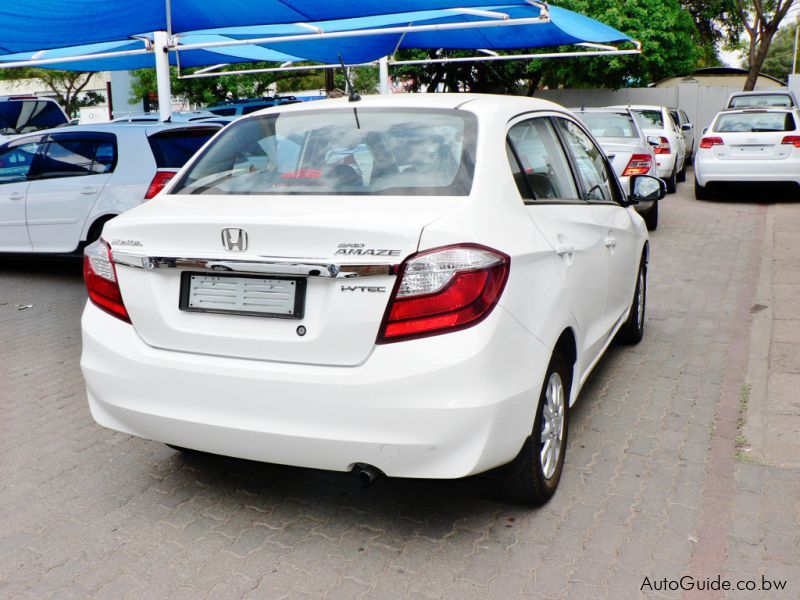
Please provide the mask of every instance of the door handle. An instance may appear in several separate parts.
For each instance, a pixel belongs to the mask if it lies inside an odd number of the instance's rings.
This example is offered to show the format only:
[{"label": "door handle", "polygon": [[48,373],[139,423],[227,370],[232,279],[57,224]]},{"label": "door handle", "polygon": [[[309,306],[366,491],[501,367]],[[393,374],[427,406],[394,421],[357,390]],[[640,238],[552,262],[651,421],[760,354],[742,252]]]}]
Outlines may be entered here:
[{"label": "door handle", "polygon": [[616,242],[617,242],[616,238],[612,236],[607,236],[604,241],[604,245],[608,248],[612,248],[616,247]]},{"label": "door handle", "polygon": [[9,195],[9,199],[12,201],[16,201],[23,200],[25,196],[25,195],[19,192],[14,192]]},{"label": "door handle", "polygon": [[556,246],[556,251],[557,255],[562,257],[565,256],[572,256],[574,253],[574,245],[568,244],[560,244]]},{"label": "door handle", "polygon": [[97,188],[91,186],[87,186],[82,189],[81,194],[86,195],[93,195],[97,193]]}]

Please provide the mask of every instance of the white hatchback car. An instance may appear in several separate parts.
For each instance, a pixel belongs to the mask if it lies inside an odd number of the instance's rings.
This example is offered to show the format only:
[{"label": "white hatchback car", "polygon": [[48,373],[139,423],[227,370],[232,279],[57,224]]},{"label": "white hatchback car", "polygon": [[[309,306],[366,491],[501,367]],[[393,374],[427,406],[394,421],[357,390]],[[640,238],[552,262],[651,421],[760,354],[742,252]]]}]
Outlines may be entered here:
[{"label": "white hatchback car", "polygon": [[767,183],[793,182],[800,185],[800,112],[797,108],[730,110],[719,113],[701,140],[695,159],[695,195],[697,199],[710,199],[714,184],[737,182]]},{"label": "white hatchback car", "polygon": [[0,147],[0,253],[69,253],[98,238],[106,221],[154,196],[189,158],[221,128],[216,124],[192,125],[104,125],[63,127],[16,138]]},{"label": "white hatchback car", "polygon": [[[455,478],[492,471],[515,498],[542,503],[552,495],[560,478],[567,441],[568,411],[592,369],[616,335],[633,344],[643,337],[648,239],[646,228],[592,137],[574,116],[555,104],[523,98],[440,94],[331,100],[270,109],[228,125],[156,199],[108,223],[101,240],[87,248],[84,268],[90,300],[84,312],[82,365],[92,414],[99,425],[177,446],[248,459],[339,471],[356,470],[364,481],[381,471],[396,477]],[[648,200],[664,196],[664,182],[642,175],[631,182],[636,195]]]}]

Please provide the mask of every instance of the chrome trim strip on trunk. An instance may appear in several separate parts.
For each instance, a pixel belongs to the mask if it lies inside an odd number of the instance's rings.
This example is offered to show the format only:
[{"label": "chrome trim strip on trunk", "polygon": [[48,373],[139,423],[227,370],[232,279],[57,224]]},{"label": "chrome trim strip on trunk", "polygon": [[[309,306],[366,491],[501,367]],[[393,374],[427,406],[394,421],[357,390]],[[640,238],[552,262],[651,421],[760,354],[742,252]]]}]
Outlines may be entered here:
[{"label": "chrome trim strip on trunk", "polygon": [[395,264],[338,264],[318,261],[320,259],[257,257],[244,257],[233,259],[226,257],[194,258],[184,257],[154,257],[122,252],[112,251],[113,262],[120,265],[143,269],[175,268],[214,272],[230,272],[254,274],[284,275],[340,279],[392,275],[396,273]]}]

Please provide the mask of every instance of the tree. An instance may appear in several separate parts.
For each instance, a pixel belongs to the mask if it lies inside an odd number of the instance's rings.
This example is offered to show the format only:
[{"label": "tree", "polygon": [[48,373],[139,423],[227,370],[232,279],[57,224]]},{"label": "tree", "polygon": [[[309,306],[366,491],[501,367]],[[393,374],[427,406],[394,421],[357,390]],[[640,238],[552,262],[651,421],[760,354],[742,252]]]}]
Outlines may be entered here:
[{"label": "tree", "polygon": [[741,35],[743,28],[738,14],[735,0],[680,0],[681,5],[691,15],[698,33],[699,47],[700,54],[697,66],[716,66],[721,64],[718,52],[719,46],[723,44],[730,39],[736,39]]},{"label": "tree", "polygon": [[780,28],[773,40],[763,64],[762,71],[781,80],[786,81],[792,70],[794,57],[794,53],[795,33],[798,27],[797,22],[791,26]]},{"label": "tree", "polygon": [[795,0],[736,0],[737,12],[749,40],[747,51],[747,65],[749,70],[743,91],[752,91],[766,59],[772,42],[782,22],[795,2]]},{"label": "tree", "polygon": [[[466,63],[436,64],[396,69],[395,73],[405,80],[414,80],[413,87],[441,85],[449,91],[504,92],[532,94],[539,86],[602,87],[615,88],[647,84],[667,77],[689,73],[694,69],[701,52],[698,48],[699,36],[691,15],[675,0],[561,0],[559,6],[592,17],[617,29],[642,42],[644,51],[641,55],[532,60],[491,63]],[[443,52],[403,51],[402,58],[415,59],[425,56],[470,56],[475,52]],[[517,50],[513,53],[553,52],[553,48]],[[563,51],[574,51],[573,47]]]},{"label": "tree", "polygon": [[74,116],[81,107],[92,106],[100,103],[105,99],[95,92],[82,93],[95,74],[93,73],[32,68],[19,68],[17,69],[0,70],[0,79],[12,80],[17,79],[39,79],[55,96],[57,101],[69,116]]}]

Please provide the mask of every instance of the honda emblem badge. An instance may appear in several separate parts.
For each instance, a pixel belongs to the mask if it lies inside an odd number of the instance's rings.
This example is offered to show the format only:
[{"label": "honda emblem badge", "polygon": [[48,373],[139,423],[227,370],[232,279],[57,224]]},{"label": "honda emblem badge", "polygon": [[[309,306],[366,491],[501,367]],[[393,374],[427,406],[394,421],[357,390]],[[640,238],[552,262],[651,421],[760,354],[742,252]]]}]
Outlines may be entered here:
[{"label": "honda emblem badge", "polygon": [[247,250],[248,244],[248,238],[247,233],[245,230],[237,228],[227,228],[222,230],[222,244],[225,249],[230,252],[243,252]]}]

